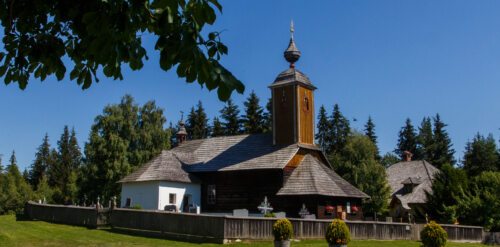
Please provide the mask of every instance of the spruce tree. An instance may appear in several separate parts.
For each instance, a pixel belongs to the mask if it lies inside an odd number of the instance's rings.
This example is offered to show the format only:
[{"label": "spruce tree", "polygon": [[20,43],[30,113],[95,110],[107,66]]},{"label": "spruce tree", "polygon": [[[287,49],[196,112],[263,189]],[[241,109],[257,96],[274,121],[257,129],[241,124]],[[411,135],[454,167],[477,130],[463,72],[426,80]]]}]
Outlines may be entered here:
[{"label": "spruce tree", "polygon": [[1,209],[0,214],[11,213],[19,213],[23,211],[24,205],[28,200],[32,198],[32,192],[31,188],[27,182],[26,182],[18,168],[17,160],[15,154],[14,150],[9,160],[10,162],[6,169],[6,172],[3,176],[3,184],[0,189],[0,207]]},{"label": "spruce tree", "polygon": [[364,127],[365,127],[364,132],[367,137],[373,142],[376,148],[376,159],[379,160],[381,159],[379,152],[378,145],[377,137],[375,133],[375,125],[370,115],[367,121],[367,122]]},{"label": "spruce tree", "polygon": [[201,101],[198,101],[196,108],[192,107],[187,119],[186,125],[189,138],[192,139],[202,139],[207,137],[208,135],[208,121],[207,114],[206,114]]},{"label": "spruce tree", "polygon": [[408,117],[405,122],[405,126],[401,128],[399,134],[397,147],[394,151],[403,161],[404,157],[404,152],[407,151],[411,152],[413,155],[413,159],[417,160],[421,158],[419,147],[417,145],[417,135],[415,129],[412,124],[410,119]]},{"label": "spruce tree", "polygon": [[224,128],[218,117],[214,117],[213,120],[211,132],[211,137],[223,136],[224,134]]},{"label": "spruce tree", "polygon": [[428,117],[424,117],[419,128],[418,140],[418,144],[420,148],[422,156],[421,158],[428,161],[432,163],[434,155],[434,137],[432,127],[431,119]]},{"label": "spruce tree", "polygon": [[266,104],[266,110],[263,114],[263,119],[264,117],[263,123],[264,121],[263,126],[264,130],[263,130],[265,133],[272,132],[273,121],[272,110],[272,98],[269,98],[267,103]]},{"label": "spruce tree", "polygon": [[50,164],[53,160],[51,156],[51,151],[48,134],[45,134],[42,143],[38,148],[35,154],[35,159],[31,165],[29,179],[31,186],[36,190],[39,182],[42,178],[46,176],[47,170]]},{"label": "spruce tree", "polygon": [[470,177],[476,176],[485,171],[498,171],[497,165],[500,160],[500,155],[497,148],[495,140],[491,134],[486,138],[478,133],[477,133],[472,142],[468,141],[466,145],[462,163],[464,169]]},{"label": "spruce tree", "polygon": [[240,133],[241,132],[241,128],[239,116],[240,111],[239,110],[237,105],[235,105],[231,99],[229,99],[226,104],[220,112],[221,113],[221,117],[224,121],[223,124],[225,131],[225,135],[235,135]]},{"label": "spruce tree", "polygon": [[445,129],[447,125],[442,122],[438,113],[434,118],[433,139],[433,156],[430,162],[439,169],[443,164],[447,163],[453,165],[455,164],[454,154],[455,152],[453,148],[452,149],[452,144],[448,134]]},{"label": "spruce tree", "polygon": [[330,139],[331,129],[331,124],[330,122],[325,108],[324,105],[321,105],[319,111],[317,119],[317,131],[315,135],[316,140],[321,150],[326,151],[330,145],[331,137]]},{"label": "spruce tree", "polygon": [[338,153],[344,148],[347,143],[350,133],[350,126],[349,121],[340,111],[338,104],[335,103],[333,113],[331,117],[331,126],[330,133],[331,141],[329,146],[327,150],[328,153]]},{"label": "spruce tree", "polygon": [[262,133],[264,130],[264,123],[263,108],[259,104],[260,100],[253,90],[249,96],[244,103],[245,109],[245,115],[242,116],[242,120],[244,132],[253,134],[258,133]]}]

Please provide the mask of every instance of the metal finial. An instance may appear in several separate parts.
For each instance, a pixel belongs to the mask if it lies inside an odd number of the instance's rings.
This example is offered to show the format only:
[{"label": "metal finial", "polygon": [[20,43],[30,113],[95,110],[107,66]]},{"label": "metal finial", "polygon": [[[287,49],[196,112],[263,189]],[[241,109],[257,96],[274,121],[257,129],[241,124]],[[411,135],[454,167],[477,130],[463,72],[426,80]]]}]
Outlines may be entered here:
[{"label": "metal finial", "polygon": [[290,63],[290,68],[294,68],[295,66],[295,62],[298,61],[301,55],[300,51],[297,48],[294,41],[294,27],[293,20],[291,20],[290,26],[290,30],[291,36],[288,48],[285,50],[284,55],[285,59]]}]

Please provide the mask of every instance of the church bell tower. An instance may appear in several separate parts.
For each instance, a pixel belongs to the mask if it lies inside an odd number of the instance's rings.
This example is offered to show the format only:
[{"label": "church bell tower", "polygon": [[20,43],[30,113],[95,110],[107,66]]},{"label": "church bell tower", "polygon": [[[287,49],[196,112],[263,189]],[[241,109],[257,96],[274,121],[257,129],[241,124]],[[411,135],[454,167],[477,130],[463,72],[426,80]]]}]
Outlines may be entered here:
[{"label": "church bell tower", "polygon": [[273,144],[282,145],[287,145],[295,143],[314,145],[314,95],[313,93],[316,88],[312,83],[307,76],[295,68],[295,63],[299,60],[301,53],[297,48],[294,41],[294,28],[292,22],[290,27],[291,37],[288,47],[284,53],[284,57],[290,64],[289,68],[278,75],[274,82],[269,87],[272,93],[273,139]]}]

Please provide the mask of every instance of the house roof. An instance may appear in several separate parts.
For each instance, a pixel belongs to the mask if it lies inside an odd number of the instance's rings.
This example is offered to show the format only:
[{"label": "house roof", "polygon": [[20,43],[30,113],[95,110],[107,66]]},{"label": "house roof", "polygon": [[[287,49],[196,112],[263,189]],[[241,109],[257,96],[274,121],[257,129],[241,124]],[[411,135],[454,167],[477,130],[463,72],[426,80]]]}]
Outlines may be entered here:
[{"label": "house roof", "polygon": [[145,164],[137,170],[118,182],[160,181],[196,182],[197,178],[189,172],[203,172],[226,171],[257,169],[282,169],[298,150],[299,144],[294,144],[286,146],[272,145],[272,135],[266,134],[255,134],[251,135],[241,135],[218,137],[187,141],[180,145],[170,150],[164,150],[161,154]]},{"label": "house roof", "polygon": [[307,87],[314,89],[316,89],[316,88],[305,74],[294,68],[290,68],[286,70],[282,72],[281,72],[275,80],[269,87],[274,87],[289,84],[301,84]]},{"label": "house roof", "polygon": [[194,175],[187,172],[182,168],[182,164],[178,158],[169,150],[163,151],[157,156],[142,166],[137,170],[133,172],[119,181],[119,183],[133,182],[156,181],[170,181],[174,182],[195,183],[200,183],[200,180]]},{"label": "house roof", "polygon": [[310,154],[306,154],[300,165],[294,170],[284,185],[276,195],[319,195],[339,197],[369,198],[370,197],[350,184],[333,171],[332,169],[324,165],[325,164]]},{"label": "house roof", "polygon": [[[389,184],[391,188],[391,194],[402,202],[402,204],[422,203],[426,203],[426,191],[430,193],[432,192],[432,182],[435,175],[440,171],[425,160],[419,160],[417,161],[406,161],[397,163],[392,165],[386,169]],[[412,181],[412,184],[416,185],[411,193],[405,193],[403,189],[404,187],[404,183],[407,183]]]}]

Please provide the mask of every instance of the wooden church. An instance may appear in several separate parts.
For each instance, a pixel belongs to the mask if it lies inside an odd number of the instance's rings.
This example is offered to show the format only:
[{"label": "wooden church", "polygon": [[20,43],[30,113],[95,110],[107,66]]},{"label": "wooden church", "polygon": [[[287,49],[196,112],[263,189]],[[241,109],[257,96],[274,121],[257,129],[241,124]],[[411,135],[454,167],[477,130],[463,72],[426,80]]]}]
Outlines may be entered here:
[{"label": "wooden church", "polygon": [[272,95],[273,134],[253,134],[218,137],[196,140],[186,140],[186,130],[182,123],[177,135],[178,145],[170,150],[166,150],[131,174],[120,180],[122,187],[122,206],[140,205],[144,208],[163,210],[171,205],[183,212],[189,212],[194,205],[200,206],[202,212],[231,212],[236,209],[246,209],[252,212],[258,212],[258,207],[266,196],[275,211],[283,211],[290,217],[297,217],[304,206],[310,214],[318,218],[344,217],[348,219],[362,219],[361,202],[369,196],[350,184],[333,171],[325,155],[314,143],[314,92],[316,88],[305,74],[296,69],[295,65],[301,54],[295,45],[292,28],[292,36],[284,55],[285,59],[290,63],[290,67],[281,73],[269,87]]}]

